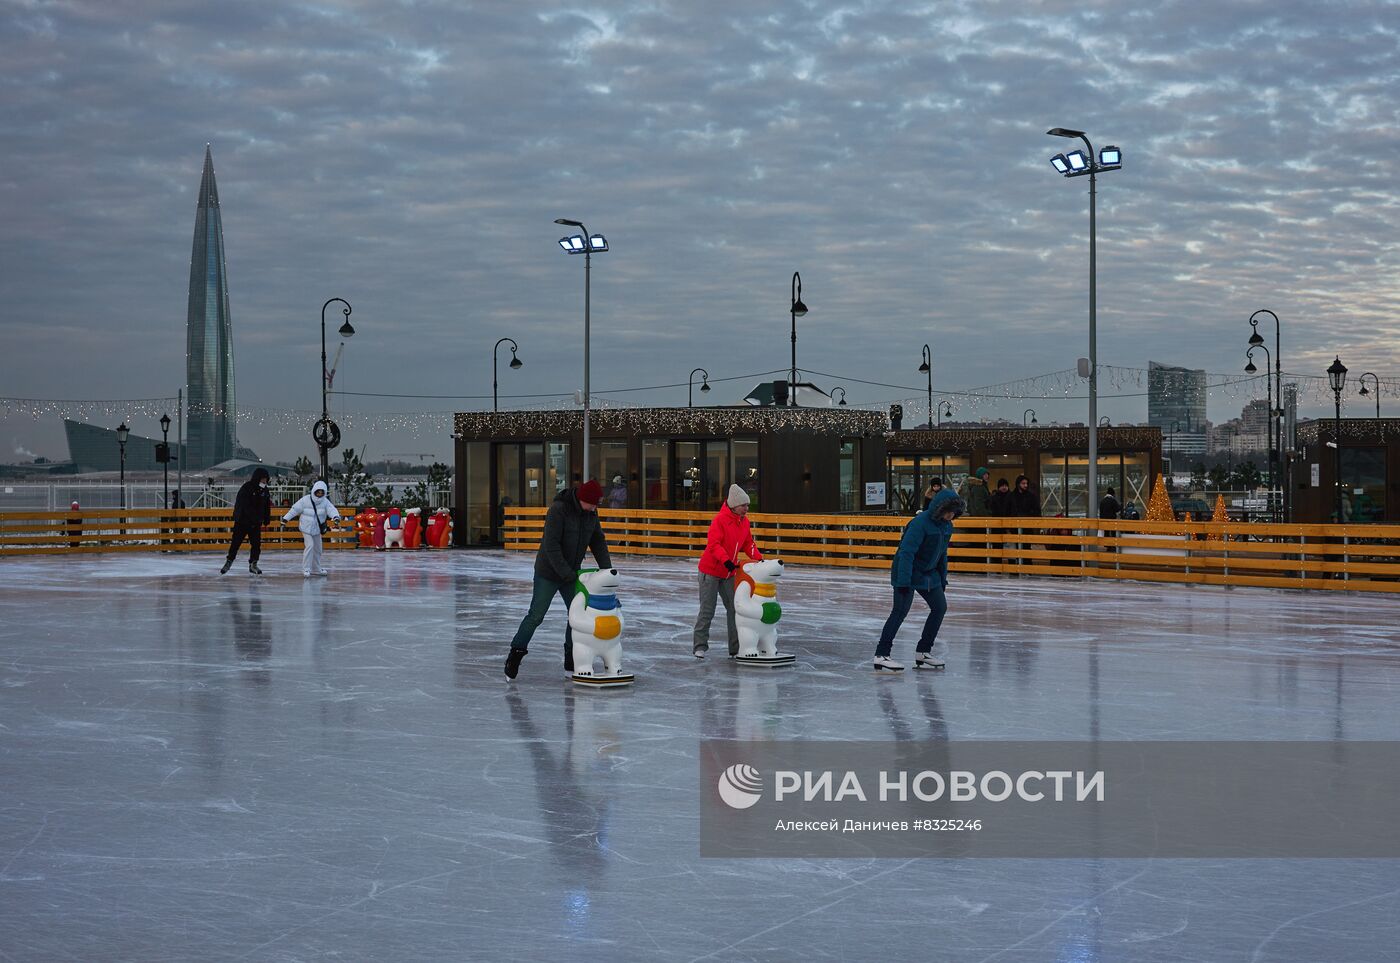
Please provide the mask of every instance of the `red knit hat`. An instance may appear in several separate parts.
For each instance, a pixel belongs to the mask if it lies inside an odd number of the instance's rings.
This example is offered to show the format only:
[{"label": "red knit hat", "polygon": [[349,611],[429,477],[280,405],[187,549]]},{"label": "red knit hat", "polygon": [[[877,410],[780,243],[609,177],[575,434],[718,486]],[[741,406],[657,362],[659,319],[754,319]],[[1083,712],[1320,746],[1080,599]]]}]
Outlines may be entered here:
[{"label": "red knit hat", "polygon": [[596,505],[601,502],[603,494],[601,486],[598,481],[590,479],[590,480],[580,485],[578,489],[578,497],[580,502]]}]

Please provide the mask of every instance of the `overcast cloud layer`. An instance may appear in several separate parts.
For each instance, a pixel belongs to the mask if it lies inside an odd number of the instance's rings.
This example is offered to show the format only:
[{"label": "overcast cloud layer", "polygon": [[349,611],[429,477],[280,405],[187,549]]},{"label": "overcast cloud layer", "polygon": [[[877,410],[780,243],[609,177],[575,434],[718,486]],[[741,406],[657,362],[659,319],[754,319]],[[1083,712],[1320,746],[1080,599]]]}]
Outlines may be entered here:
[{"label": "overcast cloud layer", "polygon": [[[594,389],[684,381],[696,365],[718,378],[787,367],[790,273],[801,270],[810,314],[799,323],[798,367],[840,375],[852,404],[888,403],[909,393],[853,379],[917,386],[920,345],[932,344],[936,389],[966,388],[1068,368],[1087,351],[1087,179],[1063,180],[1045,162],[1068,142],[1044,135],[1049,126],[1079,127],[1125,151],[1125,168],[1099,180],[1099,359],[1144,368],[1148,359],[1238,373],[1251,311],[1269,307],[1283,316],[1285,370],[1318,375],[1338,352],[1353,370],[1400,378],[1400,203],[1400,5],[1381,2],[1248,2],[706,3],[163,2],[0,0],[0,197],[0,374],[7,397],[128,398],[173,394],[183,381],[187,264],[204,143],[212,142],[223,210],[241,408],[316,408],[319,306],[331,296],[349,299],[357,329],[335,387],[358,391],[490,395],[490,345],[514,336],[526,366],[500,374],[504,394],[568,393],[581,385],[583,263],[559,251],[554,217],[581,218],[614,248],[593,260]],[[241,439],[274,459],[311,451],[300,435],[251,413],[240,421]],[[64,456],[58,422],[7,418],[2,428],[16,446]],[[1080,421],[1084,402],[1063,400],[984,406],[976,414]],[[341,401],[352,409],[490,407],[486,402]],[[1104,402],[1115,422],[1145,419],[1143,398]],[[614,399],[684,404],[685,388]],[[1212,397],[1212,419],[1236,416],[1243,397]],[[706,400],[736,402],[750,383],[731,382]],[[447,451],[439,435],[398,450]],[[1382,403],[1400,415],[1390,384]]]}]

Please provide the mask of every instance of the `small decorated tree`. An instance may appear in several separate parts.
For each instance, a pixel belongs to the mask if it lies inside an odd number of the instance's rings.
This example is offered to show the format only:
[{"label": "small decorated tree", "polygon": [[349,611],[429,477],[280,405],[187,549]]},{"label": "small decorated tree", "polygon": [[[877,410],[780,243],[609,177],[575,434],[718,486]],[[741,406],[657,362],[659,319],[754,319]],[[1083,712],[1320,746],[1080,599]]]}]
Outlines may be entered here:
[{"label": "small decorated tree", "polygon": [[1212,522],[1229,522],[1228,514],[1223,494],[1218,494],[1215,504],[1212,518]]},{"label": "small decorated tree", "polygon": [[1146,521],[1169,522],[1176,521],[1176,517],[1171,505],[1171,501],[1166,489],[1163,477],[1159,475],[1155,483],[1149,502]]}]

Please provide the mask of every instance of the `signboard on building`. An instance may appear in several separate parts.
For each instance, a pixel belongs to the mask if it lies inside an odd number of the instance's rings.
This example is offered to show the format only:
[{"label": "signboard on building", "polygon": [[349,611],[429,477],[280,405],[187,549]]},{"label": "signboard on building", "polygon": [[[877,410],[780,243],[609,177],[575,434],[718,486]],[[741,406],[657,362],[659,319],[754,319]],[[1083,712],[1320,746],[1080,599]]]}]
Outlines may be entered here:
[{"label": "signboard on building", "polygon": [[1320,464],[1316,463],[1310,464],[1310,483],[1312,487],[1320,487]]},{"label": "signboard on building", "polygon": [[867,482],[865,485],[865,492],[864,503],[867,507],[882,506],[886,505],[886,482]]}]

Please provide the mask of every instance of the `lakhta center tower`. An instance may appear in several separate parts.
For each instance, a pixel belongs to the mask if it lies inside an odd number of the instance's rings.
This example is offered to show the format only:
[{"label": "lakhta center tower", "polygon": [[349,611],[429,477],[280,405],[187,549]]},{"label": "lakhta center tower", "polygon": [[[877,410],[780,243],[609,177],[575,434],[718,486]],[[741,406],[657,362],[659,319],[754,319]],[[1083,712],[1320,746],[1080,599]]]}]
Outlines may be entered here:
[{"label": "lakhta center tower", "polygon": [[207,144],[198,198],[190,270],[187,323],[187,371],[189,424],[187,437],[188,467],[197,470],[214,465],[235,456],[236,418],[234,368],[230,310],[221,215],[211,151]]}]

